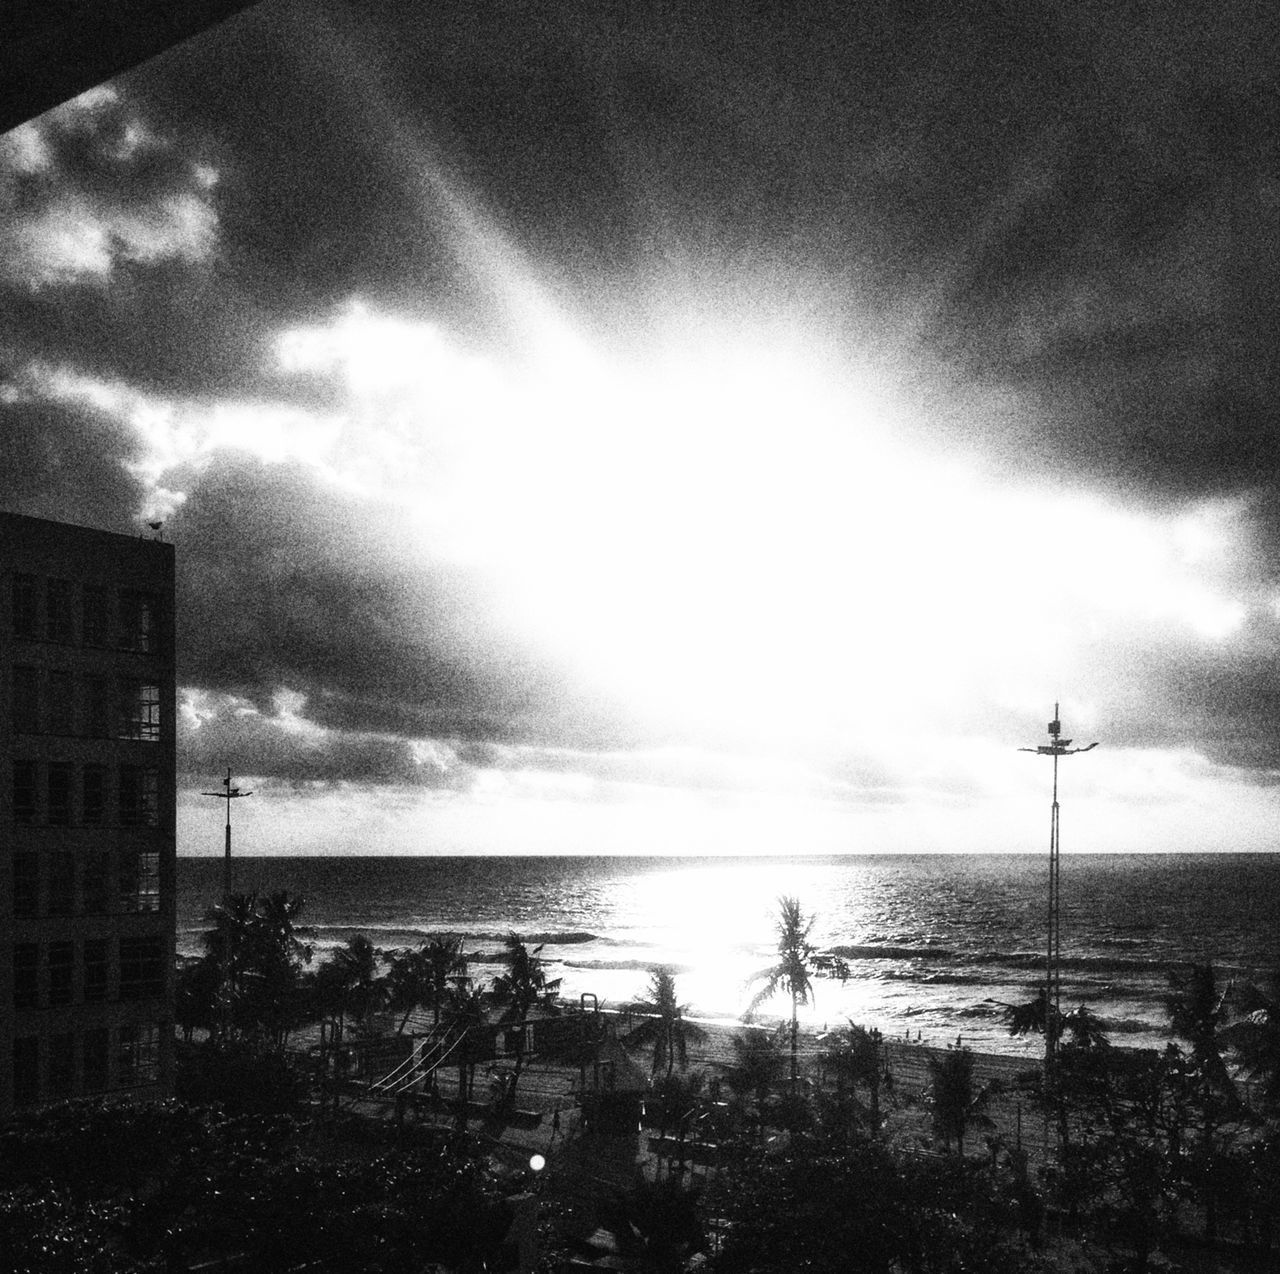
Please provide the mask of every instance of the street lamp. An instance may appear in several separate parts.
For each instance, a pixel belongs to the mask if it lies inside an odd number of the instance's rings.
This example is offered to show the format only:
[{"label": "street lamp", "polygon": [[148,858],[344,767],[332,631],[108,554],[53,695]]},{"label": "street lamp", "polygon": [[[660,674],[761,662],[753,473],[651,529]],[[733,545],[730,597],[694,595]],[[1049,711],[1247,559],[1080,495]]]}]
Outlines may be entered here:
[{"label": "street lamp", "polygon": [[1048,918],[1045,999],[1045,1067],[1048,1072],[1056,1053],[1060,1014],[1060,840],[1058,786],[1058,762],[1060,757],[1088,751],[1099,745],[1095,742],[1083,747],[1071,748],[1072,739],[1061,739],[1061,723],[1059,717],[1059,704],[1055,703],[1054,719],[1048,723],[1049,742],[1033,748],[1022,748],[1018,750],[1053,757],[1053,787],[1049,858]]},{"label": "street lamp", "polygon": [[252,795],[251,791],[242,791],[237,787],[233,787],[231,781],[231,771],[228,767],[226,778],[222,781],[223,792],[203,792],[202,795],[226,800],[223,901],[225,905],[230,899],[232,882],[231,867],[231,800]]}]

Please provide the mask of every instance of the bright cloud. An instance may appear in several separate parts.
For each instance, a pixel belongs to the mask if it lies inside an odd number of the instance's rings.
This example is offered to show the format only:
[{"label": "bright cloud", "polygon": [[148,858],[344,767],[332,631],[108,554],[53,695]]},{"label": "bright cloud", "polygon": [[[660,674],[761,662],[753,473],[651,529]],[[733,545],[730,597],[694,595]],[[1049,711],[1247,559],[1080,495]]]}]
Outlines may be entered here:
[{"label": "bright cloud", "polygon": [[217,243],[218,216],[210,197],[218,175],[209,165],[185,162],[168,142],[132,113],[114,89],[98,88],[0,138],[0,208],[5,224],[0,239],[4,251],[0,275],[33,291],[83,281],[105,282],[120,263],[152,264],[172,259],[192,263],[208,259]]}]

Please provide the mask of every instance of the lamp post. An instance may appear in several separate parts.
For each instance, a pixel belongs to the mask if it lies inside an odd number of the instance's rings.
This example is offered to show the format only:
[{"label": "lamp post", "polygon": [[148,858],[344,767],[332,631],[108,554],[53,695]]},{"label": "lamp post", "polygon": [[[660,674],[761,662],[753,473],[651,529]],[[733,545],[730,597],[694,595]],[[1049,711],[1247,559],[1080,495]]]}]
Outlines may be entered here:
[{"label": "lamp post", "polygon": [[1048,929],[1046,955],[1045,1014],[1045,1069],[1048,1074],[1056,1054],[1060,1015],[1060,837],[1058,787],[1058,763],[1060,757],[1088,751],[1098,746],[1096,742],[1083,747],[1071,748],[1072,739],[1062,739],[1059,704],[1055,703],[1054,719],[1048,723],[1049,742],[1033,748],[1022,748],[1018,750],[1053,757],[1053,775],[1049,859],[1048,904]]},{"label": "lamp post", "polygon": [[231,800],[251,796],[252,792],[241,791],[238,787],[233,787],[231,781],[231,771],[228,767],[226,778],[222,781],[223,792],[204,792],[200,794],[226,801],[223,897],[224,905],[230,900],[232,879],[231,866]]}]

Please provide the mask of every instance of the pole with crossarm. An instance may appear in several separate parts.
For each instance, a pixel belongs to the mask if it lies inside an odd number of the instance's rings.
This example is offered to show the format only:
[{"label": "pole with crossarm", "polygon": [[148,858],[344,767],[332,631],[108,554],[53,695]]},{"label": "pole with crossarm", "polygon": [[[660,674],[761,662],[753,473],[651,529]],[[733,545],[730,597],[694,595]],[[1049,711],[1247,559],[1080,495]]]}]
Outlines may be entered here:
[{"label": "pole with crossarm", "polygon": [[222,780],[223,792],[205,792],[201,795],[226,800],[223,896],[224,905],[228,904],[231,894],[232,879],[231,862],[231,801],[235,799],[252,795],[252,791],[242,791],[237,787],[232,787],[230,767],[228,768],[226,777]]},{"label": "pole with crossarm", "polygon": [[1061,1020],[1060,868],[1060,811],[1058,795],[1058,765],[1060,757],[1088,751],[1098,746],[1096,742],[1077,748],[1071,747],[1072,739],[1062,739],[1059,704],[1055,703],[1054,719],[1048,723],[1049,742],[1033,748],[1022,748],[1018,750],[1053,757],[1053,775],[1049,859],[1048,904],[1048,929],[1046,955],[1045,1014],[1045,1069],[1048,1074],[1057,1052],[1059,1025]]}]

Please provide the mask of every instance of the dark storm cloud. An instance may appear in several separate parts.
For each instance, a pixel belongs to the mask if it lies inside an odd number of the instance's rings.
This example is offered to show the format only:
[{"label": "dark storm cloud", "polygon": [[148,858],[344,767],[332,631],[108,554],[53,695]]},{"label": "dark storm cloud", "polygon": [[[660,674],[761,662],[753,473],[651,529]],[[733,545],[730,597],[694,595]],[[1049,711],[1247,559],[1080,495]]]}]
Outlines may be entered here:
[{"label": "dark storm cloud", "polygon": [[476,583],[428,556],[400,512],[374,499],[347,497],[298,465],[271,465],[245,456],[222,453],[199,473],[169,475],[189,496],[171,525],[178,556],[178,603],[183,619],[178,678],[185,684],[240,695],[268,713],[275,692],[284,688],[307,696],[306,718],[327,729],[418,737],[515,738],[555,727],[592,735],[602,724],[579,703],[563,678],[498,628]]},{"label": "dark storm cloud", "polygon": [[125,467],[142,457],[135,433],[108,415],[83,404],[0,397],[0,508],[13,512],[121,532],[136,532],[145,493],[144,484]]},{"label": "dark storm cloud", "polygon": [[212,787],[228,765],[247,767],[256,779],[277,779],[314,786],[330,786],[335,784],[404,785],[439,790],[455,790],[467,786],[472,772],[451,747],[436,746],[426,751],[416,750],[408,740],[386,735],[352,734],[301,727],[275,706],[261,713],[241,700],[222,698],[203,706],[198,725],[187,713],[180,718],[179,755],[184,775]]}]

